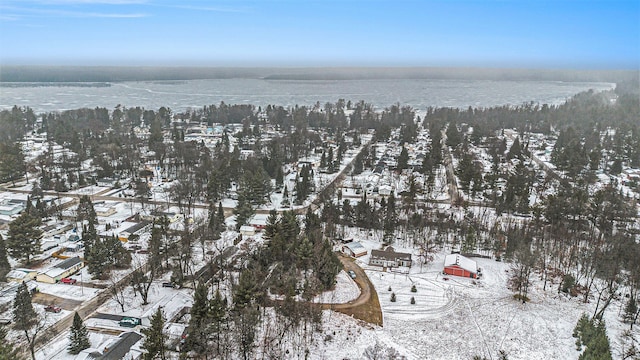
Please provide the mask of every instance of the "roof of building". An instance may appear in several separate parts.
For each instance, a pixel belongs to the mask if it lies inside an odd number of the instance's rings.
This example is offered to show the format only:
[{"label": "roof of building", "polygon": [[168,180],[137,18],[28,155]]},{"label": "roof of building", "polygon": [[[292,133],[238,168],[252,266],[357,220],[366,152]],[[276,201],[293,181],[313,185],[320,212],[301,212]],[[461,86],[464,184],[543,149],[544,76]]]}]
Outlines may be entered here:
[{"label": "roof of building", "polygon": [[255,231],[255,227],[251,225],[243,225],[240,227],[240,231]]},{"label": "roof of building", "polygon": [[151,222],[144,220],[124,230],[124,232],[126,232],[132,234],[142,229],[151,224]]},{"label": "roof of building", "polygon": [[362,244],[358,242],[353,241],[343,245],[344,246],[348,248],[355,254],[363,252],[367,252],[367,251]]},{"label": "roof of building", "polygon": [[56,268],[66,270],[82,262],[82,260],[78,257],[74,257],[67,259],[53,266]]},{"label": "roof of building", "polygon": [[445,257],[444,265],[445,267],[450,266],[458,266],[461,268],[470,272],[477,273],[477,266],[476,261],[470,259],[463,256],[459,254],[450,254]]},{"label": "roof of building", "polygon": [[25,279],[28,275],[28,273],[15,269],[10,271],[5,275],[7,279],[14,279],[18,280],[21,279]]},{"label": "roof of building", "polygon": [[373,249],[371,252],[371,258],[382,258],[388,260],[411,260],[411,254],[409,253],[396,252],[390,247],[385,250],[377,250]]},{"label": "roof of building", "polygon": [[128,332],[121,334],[119,338],[113,345],[109,346],[109,349],[100,357],[97,359],[104,360],[118,360],[123,359],[126,354],[130,351],[131,347],[139,341],[143,336],[139,334],[134,332]]}]

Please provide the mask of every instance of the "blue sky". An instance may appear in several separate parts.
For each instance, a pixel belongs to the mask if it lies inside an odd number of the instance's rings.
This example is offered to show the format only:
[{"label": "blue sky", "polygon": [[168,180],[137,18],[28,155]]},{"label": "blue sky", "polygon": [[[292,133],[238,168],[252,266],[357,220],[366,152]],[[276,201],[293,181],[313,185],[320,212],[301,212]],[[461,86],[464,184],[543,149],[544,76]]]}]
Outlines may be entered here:
[{"label": "blue sky", "polygon": [[0,0],[0,64],[81,65],[185,65],[208,66],[457,66],[547,68],[613,68],[636,69],[640,67],[640,0],[556,0],[552,1],[496,0],[260,0],[249,1],[243,0]]}]

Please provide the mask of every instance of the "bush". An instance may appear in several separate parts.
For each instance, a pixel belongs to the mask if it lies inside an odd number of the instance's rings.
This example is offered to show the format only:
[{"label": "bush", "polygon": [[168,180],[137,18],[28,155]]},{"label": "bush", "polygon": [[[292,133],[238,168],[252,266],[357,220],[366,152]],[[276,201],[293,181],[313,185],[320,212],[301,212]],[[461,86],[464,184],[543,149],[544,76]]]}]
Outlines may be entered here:
[{"label": "bush", "polygon": [[396,302],[396,296],[394,292],[392,292],[390,300],[392,302]]},{"label": "bush", "polygon": [[388,288],[388,291],[392,291],[392,289],[390,285]]},{"label": "bush", "polygon": [[568,274],[565,274],[562,281],[561,286],[561,291],[565,293],[569,293],[571,289],[575,286],[575,279],[572,275]]},{"label": "bush", "polygon": [[519,294],[515,294],[513,295],[514,299],[515,299],[524,303],[529,301],[530,300],[527,296]]},{"label": "bush", "polygon": [[417,292],[417,289],[415,285],[412,285],[411,290],[411,292],[415,292],[413,293]]}]

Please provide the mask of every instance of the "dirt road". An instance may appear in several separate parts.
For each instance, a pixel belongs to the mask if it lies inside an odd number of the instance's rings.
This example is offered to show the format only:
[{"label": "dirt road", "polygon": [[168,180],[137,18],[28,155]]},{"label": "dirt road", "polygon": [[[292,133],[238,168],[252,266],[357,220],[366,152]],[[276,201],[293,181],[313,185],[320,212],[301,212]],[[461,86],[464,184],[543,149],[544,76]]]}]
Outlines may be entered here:
[{"label": "dirt road", "polygon": [[383,322],[382,312],[376,290],[363,269],[358,266],[352,258],[340,256],[340,259],[346,272],[350,270],[355,272],[356,276],[355,281],[361,291],[359,297],[346,303],[340,304],[320,304],[323,309],[327,309],[343,313],[372,324],[382,326]]}]

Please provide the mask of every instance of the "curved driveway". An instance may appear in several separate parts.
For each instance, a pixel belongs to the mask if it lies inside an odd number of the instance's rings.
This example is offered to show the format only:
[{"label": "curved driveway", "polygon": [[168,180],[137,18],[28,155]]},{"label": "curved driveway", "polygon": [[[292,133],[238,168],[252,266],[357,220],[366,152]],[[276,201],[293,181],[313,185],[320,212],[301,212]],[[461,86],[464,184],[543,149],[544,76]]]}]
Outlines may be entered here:
[{"label": "curved driveway", "polygon": [[344,268],[347,272],[350,270],[354,271],[356,275],[355,281],[360,290],[360,294],[357,298],[346,303],[338,304],[329,304],[325,303],[321,304],[322,308],[337,311],[372,324],[382,326],[383,322],[382,313],[376,290],[363,269],[356,264],[354,259],[343,256],[339,256]]}]

